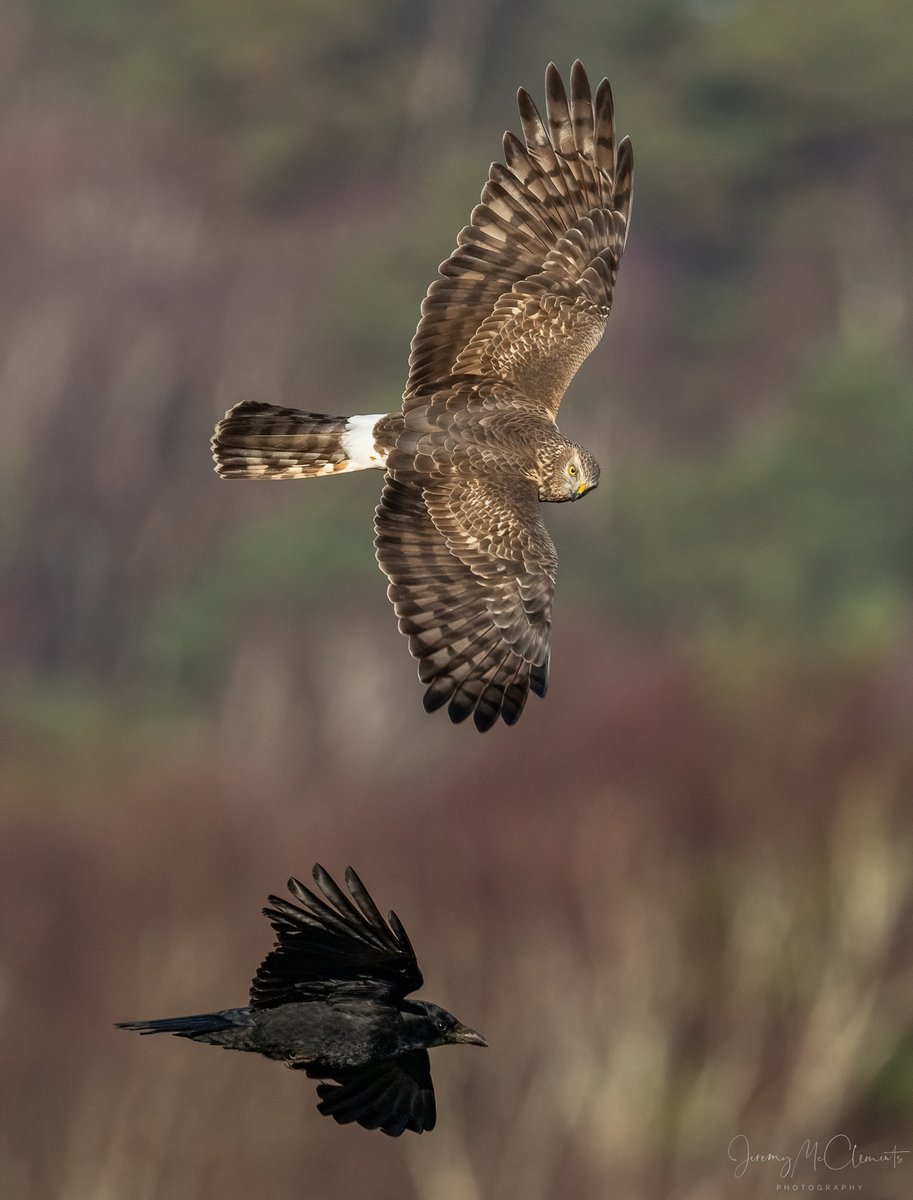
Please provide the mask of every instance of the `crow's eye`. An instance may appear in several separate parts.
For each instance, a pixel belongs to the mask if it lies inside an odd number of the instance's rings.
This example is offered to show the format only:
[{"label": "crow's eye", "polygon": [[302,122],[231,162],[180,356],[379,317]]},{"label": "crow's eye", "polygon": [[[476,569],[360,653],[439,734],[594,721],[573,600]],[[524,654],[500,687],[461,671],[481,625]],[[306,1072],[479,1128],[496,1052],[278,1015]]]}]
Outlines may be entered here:
[{"label": "crow's eye", "polygon": [[444,1032],[447,1027],[446,1021],[442,1017],[437,1017],[434,1022],[435,1028],[438,1032]]}]

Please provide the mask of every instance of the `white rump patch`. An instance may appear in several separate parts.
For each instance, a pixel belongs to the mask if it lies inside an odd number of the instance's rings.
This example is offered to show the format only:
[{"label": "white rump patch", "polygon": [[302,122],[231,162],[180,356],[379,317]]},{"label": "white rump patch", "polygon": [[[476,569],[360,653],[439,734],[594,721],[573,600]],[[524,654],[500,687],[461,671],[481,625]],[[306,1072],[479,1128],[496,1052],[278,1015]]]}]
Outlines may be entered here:
[{"label": "white rump patch", "polygon": [[354,415],[348,419],[340,440],[341,447],[349,461],[348,470],[356,470],[368,468],[385,468],[386,454],[375,446],[374,431],[375,424],[386,414]]}]

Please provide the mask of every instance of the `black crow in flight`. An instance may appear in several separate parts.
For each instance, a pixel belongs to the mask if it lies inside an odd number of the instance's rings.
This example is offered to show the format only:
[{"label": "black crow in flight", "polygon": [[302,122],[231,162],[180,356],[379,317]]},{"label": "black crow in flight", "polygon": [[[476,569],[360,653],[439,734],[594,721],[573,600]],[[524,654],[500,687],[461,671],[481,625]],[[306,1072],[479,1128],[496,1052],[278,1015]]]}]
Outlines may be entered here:
[{"label": "black crow in flight", "polygon": [[336,1081],[318,1083],[319,1111],[341,1123],[354,1122],[396,1137],[408,1129],[418,1133],[434,1128],[436,1112],[427,1048],[454,1043],[487,1046],[486,1039],[431,1002],[404,999],[424,982],[408,934],[393,911],[386,922],[356,873],[348,867],[345,876],[351,900],[318,863],[312,873],[325,900],[292,877],[287,886],[301,905],[271,895],[264,911],[277,934],[277,943],[256,972],[250,991],[250,1006],[201,1015],[124,1023],[117,1026],[145,1034],[162,1032],[284,1061],[289,1068],[304,1070],[309,1077]]}]

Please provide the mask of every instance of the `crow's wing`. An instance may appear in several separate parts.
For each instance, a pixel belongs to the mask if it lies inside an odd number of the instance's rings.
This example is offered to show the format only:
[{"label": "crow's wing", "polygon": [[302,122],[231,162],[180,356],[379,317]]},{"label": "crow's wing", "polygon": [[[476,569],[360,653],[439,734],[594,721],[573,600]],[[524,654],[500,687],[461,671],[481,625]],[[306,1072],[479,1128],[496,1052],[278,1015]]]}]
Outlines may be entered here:
[{"label": "crow's wing", "polygon": [[378,1129],[395,1138],[407,1130],[418,1133],[433,1129],[436,1121],[436,1107],[428,1053],[424,1050],[418,1050],[361,1067],[340,1070],[334,1076],[338,1083],[320,1083],[316,1089],[320,1100],[317,1108],[322,1114],[331,1116],[339,1123],[355,1122],[369,1129]]},{"label": "crow's wing", "polygon": [[359,996],[394,1002],[421,987],[423,980],[410,940],[394,912],[385,920],[354,870],[346,868],[345,879],[350,895],[346,894],[318,863],[312,873],[324,899],[292,877],[287,886],[300,905],[272,895],[264,912],[277,934],[277,944],[260,965],[251,986],[250,1001],[253,1008],[267,1008],[289,1003],[340,995]]}]

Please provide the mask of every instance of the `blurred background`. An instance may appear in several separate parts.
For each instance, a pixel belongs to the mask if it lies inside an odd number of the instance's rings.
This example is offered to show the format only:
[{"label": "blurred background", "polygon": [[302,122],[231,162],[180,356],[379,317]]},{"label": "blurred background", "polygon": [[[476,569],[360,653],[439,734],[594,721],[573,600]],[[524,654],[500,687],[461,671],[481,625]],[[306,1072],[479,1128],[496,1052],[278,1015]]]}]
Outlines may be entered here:
[{"label": "blurred background", "polygon": [[[589,1196],[715,1200],[776,1194],[778,1164],[735,1161],[837,1138],[829,1167],[801,1162],[789,1182],[860,1184],[869,1200],[913,1195],[913,1158],[832,1170],[854,1142],[862,1155],[913,1147],[913,28],[908,0],[565,0],[436,0],[7,0],[0,13],[0,911],[0,1195],[51,1200],[259,1197],[544,1200]],[[619,126],[635,140],[637,183],[632,230],[606,338],[572,385],[561,428],[596,452],[611,480],[581,506],[551,507],[546,516],[561,555],[550,691],[515,727],[485,734],[429,716],[371,552],[378,474],[280,486],[218,481],[207,448],[214,420],[243,397],[344,414],[396,408],[422,294],[471,211],[523,83],[541,100],[544,65],[576,58],[613,82]],[[259,1059],[114,1032],[111,1022],[237,1006],[272,935],[257,909],[316,860],[339,873],[348,861],[408,925],[433,998],[488,1035],[490,1050],[435,1051],[439,1129],[394,1141],[318,1117],[312,1083]]]}]

